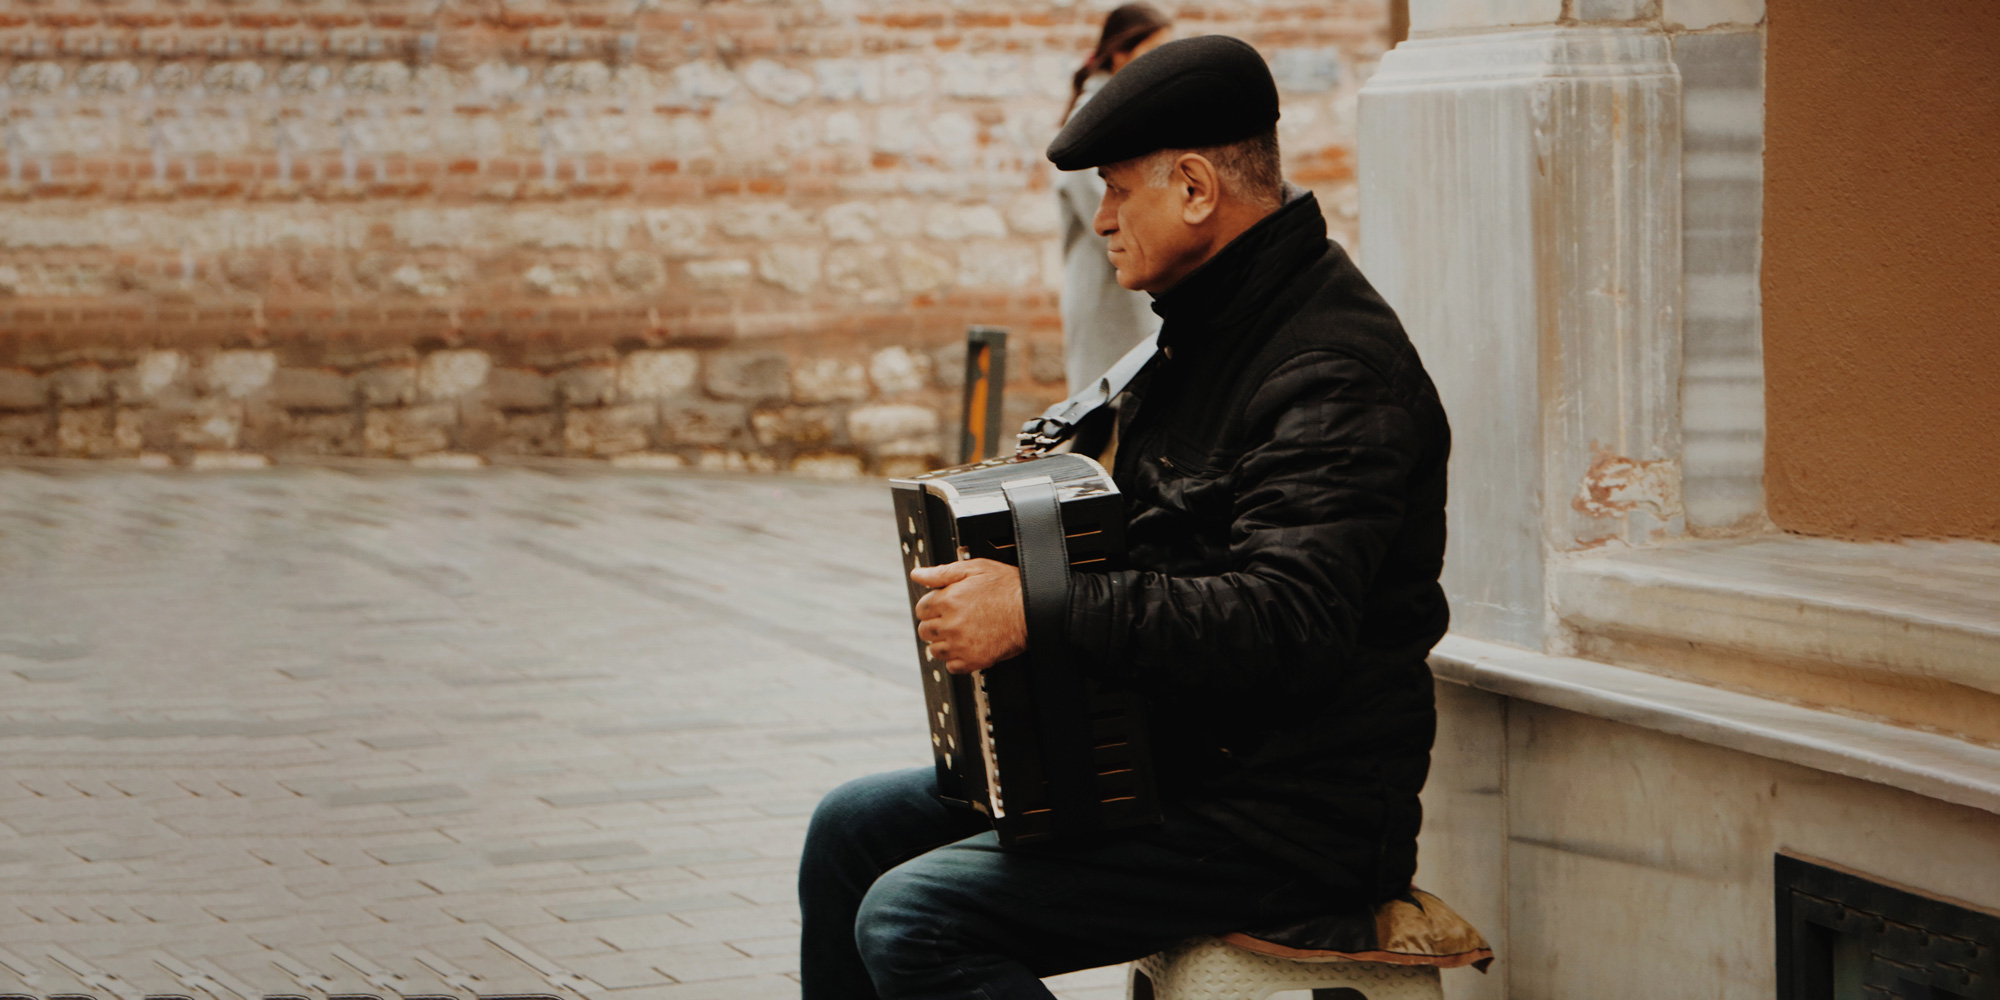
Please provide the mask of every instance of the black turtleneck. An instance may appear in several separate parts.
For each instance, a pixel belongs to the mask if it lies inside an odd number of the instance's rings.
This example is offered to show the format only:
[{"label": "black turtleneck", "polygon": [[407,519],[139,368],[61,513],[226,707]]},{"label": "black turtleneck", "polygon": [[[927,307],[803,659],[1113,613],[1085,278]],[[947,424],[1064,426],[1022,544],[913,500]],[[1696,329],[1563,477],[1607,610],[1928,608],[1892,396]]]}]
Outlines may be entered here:
[{"label": "black turtleneck", "polygon": [[1303,269],[1328,252],[1325,221],[1314,194],[1294,189],[1285,204],[1244,231],[1172,288],[1156,296],[1153,308],[1165,321],[1159,340],[1161,346],[1178,352],[1195,349],[1194,341],[1206,330],[1222,332],[1258,318],[1280,290],[1291,283]]},{"label": "black turtleneck", "polygon": [[[1245,380],[1243,368],[1253,365],[1269,339],[1314,290],[1313,282],[1299,280],[1331,251],[1317,199],[1308,191],[1289,188],[1285,204],[1250,227],[1170,289],[1156,296],[1152,307],[1165,320],[1157,341],[1162,349],[1145,374],[1131,388],[1132,399],[1121,409],[1120,439],[1129,443],[1164,421],[1179,428],[1170,432],[1177,440],[1187,440],[1196,425],[1208,424],[1241,407],[1241,395],[1254,380]],[[1121,448],[1113,475],[1124,482],[1132,449]],[[1146,403],[1148,399],[1173,401],[1167,408]]]}]

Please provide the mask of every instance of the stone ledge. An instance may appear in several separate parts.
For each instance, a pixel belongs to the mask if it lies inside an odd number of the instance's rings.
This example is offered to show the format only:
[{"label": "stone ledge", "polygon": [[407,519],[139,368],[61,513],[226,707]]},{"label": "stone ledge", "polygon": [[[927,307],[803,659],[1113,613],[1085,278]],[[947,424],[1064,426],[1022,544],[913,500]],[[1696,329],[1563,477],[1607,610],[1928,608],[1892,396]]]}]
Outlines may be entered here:
[{"label": "stone ledge", "polygon": [[1764,657],[1807,660],[1955,684],[2000,694],[2000,545],[1969,541],[1857,543],[1779,535],[1688,543],[1588,556],[1558,566],[1552,576],[1552,604],[1564,624],[1586,633],[1621,638],[1685,642]]},{"label": "stone ledge", "polygon": [[1602,718],[1805,767],[1869,781],[1993,813],[2000,813],[2000,750],[1957,739],[1839,715],[1613,666],[1448,634],[1429,657],[1436,678],[1508,697]]}]

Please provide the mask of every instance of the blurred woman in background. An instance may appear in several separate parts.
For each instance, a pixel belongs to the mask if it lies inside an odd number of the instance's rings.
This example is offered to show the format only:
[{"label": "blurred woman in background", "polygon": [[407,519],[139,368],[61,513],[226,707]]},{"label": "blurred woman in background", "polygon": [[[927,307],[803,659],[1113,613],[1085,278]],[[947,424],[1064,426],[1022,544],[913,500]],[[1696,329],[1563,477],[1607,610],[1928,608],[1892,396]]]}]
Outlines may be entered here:
[{"label": "blurred woman in background", "polygon": [[[1121,288],[1107,256],[1106,240],[1091,228],[1105,185],[1094,169],[1060,174],[1056,184],[1064,260],[1064,280],[1060,305],[1065,344],[1067,384],[1072,394],[1100,376],[1131,347],[1158,329],[1161,319],[1150,310],[1151,296]],[[1137,1],[1117,7],[1106,18],[1094,51],[1074,74],[1072,97],[1063,117],[1065,124],[1109,78],[1136,57],[1173,38],[1171,19],[1152,4]],[[1108,421],[1102,427],[1081,429],[1075,447],[1076,452],[1095,455],[1102,451],[1109,433]]]}]

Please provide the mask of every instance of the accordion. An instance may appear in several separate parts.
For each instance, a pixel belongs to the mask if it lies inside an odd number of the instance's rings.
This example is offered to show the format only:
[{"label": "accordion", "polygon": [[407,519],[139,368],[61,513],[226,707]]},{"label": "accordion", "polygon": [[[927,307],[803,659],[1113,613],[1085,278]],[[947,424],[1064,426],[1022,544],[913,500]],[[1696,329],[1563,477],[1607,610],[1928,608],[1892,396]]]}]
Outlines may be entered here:
[{"label": "accordion", "polygon": [[[1113,568],[1123,553],[1124,513],[1117,487],[1097,461],[1075,454],[1007,457],[891,481],[905,569],[982,557],[1022,567],[1029,652],[968,676],[950,675],[917,639],[932,747],[942,796],[985,813],[1006,845],[1158,823],[1160,811],[1141,700],[1135,692],[1089,679],[1073,658],[1063,632],[1070,567]],[[912,608],[927,588],[909,583]]]}]

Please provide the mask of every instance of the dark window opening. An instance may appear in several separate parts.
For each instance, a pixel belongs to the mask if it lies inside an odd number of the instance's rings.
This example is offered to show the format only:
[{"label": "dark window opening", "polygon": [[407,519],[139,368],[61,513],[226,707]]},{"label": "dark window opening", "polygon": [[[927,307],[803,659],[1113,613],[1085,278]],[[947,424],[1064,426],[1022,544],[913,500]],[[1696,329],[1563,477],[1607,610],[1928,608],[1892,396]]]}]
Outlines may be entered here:
[{"label": "dark window opening", "polygon": [[1775,860],[1779,1000],[2000,1000],[2000,914],[1886,885],[1848,872],[1779,854]]}]

